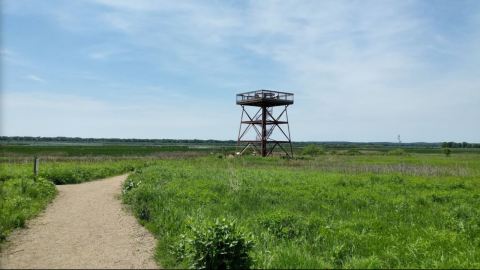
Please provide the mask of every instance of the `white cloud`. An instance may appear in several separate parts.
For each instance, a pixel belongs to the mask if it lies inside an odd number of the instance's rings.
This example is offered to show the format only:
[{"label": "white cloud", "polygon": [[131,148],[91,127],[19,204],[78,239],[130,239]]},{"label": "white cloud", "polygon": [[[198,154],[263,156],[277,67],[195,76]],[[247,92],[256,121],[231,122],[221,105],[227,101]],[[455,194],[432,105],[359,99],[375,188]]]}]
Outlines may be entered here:
[{"label": "white cloud", "polygon": [[97,51],[91,52],[87,55],[92,59],[97,60],[106,60],[113,57],[113,56],[117,56],[120,54],[124,53],[123,51],[115,50],[105,50],[101,51]]},{"label": "white cloud", "polygon": [[[394,140],[399,132],[406,139],[431,141],[450,139],[480,141],[480,126],[470,124],[480,117],[480,72],[477,67],[480,59],[480,16],[471,19],[468,25],[459,25],[459,31],[465,32],[462,40],[433,27],[439,18],[424,16],[418,12],[418,1],[255,1],[235,3],[224,2],[166,1],[91,0],[70,5],[66,4],[54,9],[60,23],[65,29],[114,33],[129,40],[111,47],[93,44],[85,51],[90,59],[101,60],[110,59],[124,53],[123,49],[148,53],[148,61],[174,74],[189,74],[206,85],[201,89],[207,97],[199,99],[192,88],[192,97],[182,102],[205,101],[210,94],[208,87],[233,91],[240,87],[268,88],[278,87],[296,92],[296,104],[292,107],[291,116],[294,139],[309,140]],[[179,121],[174,121],[156,112],[163,109],[140,98],[133,117],[128,116],[129,109],[116,112],[132,122],[145,127],[142,131],[149,135],[148,123],[139,124],[142,118],[155,122],[149,115],[156,115],[163,123],[157,127],[180,132],[196,132],[194,127],[210,127],[209,121],[198,117],[195,110],[210,116],[229,115],[225,123],[236,122],[238,110],[230,103],[224,106],[191,106],[185,110],[179,101],[171,105],[161,103],[166,109],[162,113],[179,116]],[[226,127],[217,125],[201,134],[223,134],[228,138]],[[133,126],[122,119],[122,125]],[[117,40],[106,40],[109,45]]]},{"label": "white cloud", "polygon": [[33,74],[28,74],[30,75],[26,75],[25,78],[29,80],[37,82],[41,82],[41,83],[45,82],[45,79],[42,78],[38,76]]}]

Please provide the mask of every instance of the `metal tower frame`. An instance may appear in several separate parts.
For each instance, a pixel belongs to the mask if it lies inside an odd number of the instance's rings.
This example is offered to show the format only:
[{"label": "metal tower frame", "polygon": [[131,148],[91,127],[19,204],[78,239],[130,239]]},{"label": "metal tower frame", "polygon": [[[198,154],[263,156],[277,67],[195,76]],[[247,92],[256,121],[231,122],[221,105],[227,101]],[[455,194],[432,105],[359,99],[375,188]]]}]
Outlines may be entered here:
[{"label": "metal tower frame", "polygon": [[[255,152],[260,154],[264,157],[271,155],[277,146],[289,157],[293,157],[293,149],[291,141],[291,136],[288,117],[288,109],[289,105],[293,104],[293,94],[289,93],[269,90],[257,90],[259,91],[248,92],[237,95],[237,104],[242,106],[242,111],[237,143],[238,148],[242,147],[239,153],[242,154],[249,148],[253,148]],[[270,137],[276,128],[281,131],[284,138],[281,140],[275,140]],[[253,129],[256,134],[256,140],[244,140],[244,137]],[[260,107],[252,117],[246,109],[246,106]],[[283,107],[280,114],[275,117],[273,113],[273,107]],[[282,144],[289,144],[289,151],[285,148]],[[286,125],[286,129],[281,127]],[[285,116],[285,120],[281,119]]]}]

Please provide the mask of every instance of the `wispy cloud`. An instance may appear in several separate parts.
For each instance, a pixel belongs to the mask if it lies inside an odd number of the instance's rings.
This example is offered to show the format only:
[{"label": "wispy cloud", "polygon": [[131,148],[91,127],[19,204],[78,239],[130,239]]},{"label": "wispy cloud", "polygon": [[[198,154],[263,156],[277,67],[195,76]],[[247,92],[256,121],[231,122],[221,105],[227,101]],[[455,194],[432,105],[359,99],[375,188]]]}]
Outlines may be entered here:
[{"label": "wispy cloud", "polygon": [[26,75],[25,78],[29,80],[37,82],[41,82],[41,83],[45,82],[45,79],[42,78],[36,75],[30,74],[28,75]]},{"label": "wispy cloud", "polygon": [[[182,115],[182,106],[190,96],[191,103],[206,104],[214,99],[231,107],[198,107],[199,111],[212,115],[229,114],[236,111],[229,98],[237,91],[261,88],[275,88],[296,91],[296,102],[291,113],[295,139],[318,140],[395,140],[397,133],[413,140],[434,140],[467,138],[479,141],[480,128],[469,125],[480,116],[479,68],[480,54],[480,6],[479,1],[439,1],[435,6],[418,1],[254,1],[236,2],[90,0],[79,2],[63,2],[52,8],[51,4],[34,1],[27,3],[39,8],[35,10],[27,5],[10,12],[40,13],[46,18],[56,20],[56,25],[84,43],[82,48],[69,49],[74,60],[76,51],[89,65],[80,67],[101,80],[102,84],[93,84],[90,79],[88,88],[92,90],[83,95],[101,99],[100,93],[122,91],[127,95],[139,97],[135,102],[144,103],[150,98],[170,92],[182,97],[168,99],[175,105],[168,107],[172,115]],[[233,133],[216,126],[211,132],[229,139]],[[34,75],[30,80],[40,82],[45,80]],[[189,119],[208,126],[208,122]],[[318,123],[319,128],[312,128],[311,123]],[[38,71],[23,71],[34,74]]]},{"label": "wispy cloud", "polygon": [[91,59],[98,60],[106,60],[110,58],[118,56],[124,53],[125,53],[125,51],[117,50],[103,50],[101,51],[94,51],[89,53],[88,55]]}]

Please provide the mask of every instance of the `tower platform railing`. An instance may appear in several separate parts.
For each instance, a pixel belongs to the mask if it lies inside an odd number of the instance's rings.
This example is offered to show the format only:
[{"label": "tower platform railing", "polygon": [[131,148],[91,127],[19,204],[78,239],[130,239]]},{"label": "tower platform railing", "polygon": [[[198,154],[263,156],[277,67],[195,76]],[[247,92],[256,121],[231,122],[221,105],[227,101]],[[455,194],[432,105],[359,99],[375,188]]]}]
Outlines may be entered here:
[{"label": "tower platform railing", "polygon": [[268,106],[275,106],[288,105],[293,104],[294,100],[294,94],[292,93],[268,90],[259,90],[255,91],[241,93],[236,95],[236,103],[239,105],[262,106],[264,103]]}]

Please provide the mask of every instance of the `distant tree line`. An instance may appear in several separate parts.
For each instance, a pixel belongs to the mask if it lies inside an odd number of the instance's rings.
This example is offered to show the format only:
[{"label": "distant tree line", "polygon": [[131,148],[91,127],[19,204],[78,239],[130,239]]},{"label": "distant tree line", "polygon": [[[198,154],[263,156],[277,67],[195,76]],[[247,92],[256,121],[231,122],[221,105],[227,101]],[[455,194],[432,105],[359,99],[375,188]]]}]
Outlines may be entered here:
[{"label": "distant tree line", "polygon": [[0,136],[0,142],[16,142],[20,143],[37,142],[50,142],[73,143],[128,143],[151,144],[216,144],[229,144],[236,143],[236,141],[230,140],[211,140],[189,139],[144,139],[122,138],[91,138],[69,137],[43,137],[21,136]]},{"label": "distant tree line", "polygon": [[480,143],[473,143],[463,142],[459,143],[455,142],[443,142],[441,145],[442,148],[480,148]]},{"label": "distant tree line", "polygon": [[[33,143],[77,143],[118,144],[158,145],[206,145],[229,146],[237,144],[237,140],[215,140],[211,139],[207,140],[193,139],[144,139],[122,138],[93,138],[65,137],[61,136],[57,137],[44,137],[22,136],[0,136],[0,143],[24,144]],[[315,145],[328,148],[347,149],[358,147],[367,148],[385,147],[386,148],[413,148],[417,147],[428,148],[480,148],[480,143],[454,142],[432,143],[421,142],[409,143],[375,142],[354,142],[336,141],[324,142],[306,141],[300,142],[292,142],[294,147],[304,147],[308,145]]]}]

